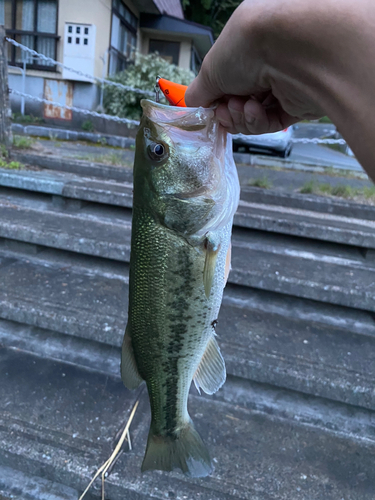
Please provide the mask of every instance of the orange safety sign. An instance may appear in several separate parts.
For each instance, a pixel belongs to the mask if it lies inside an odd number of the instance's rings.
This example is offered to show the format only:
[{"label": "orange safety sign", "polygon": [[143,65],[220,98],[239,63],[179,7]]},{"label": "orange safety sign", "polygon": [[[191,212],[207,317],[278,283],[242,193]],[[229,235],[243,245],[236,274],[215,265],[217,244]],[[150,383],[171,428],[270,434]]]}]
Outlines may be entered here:
[{"label": "orange safety sign", "polygon": [[158,78],[157,82],[161,90],[168,101],[172,106],[186,107],[184,96],[186,91],[188,87],[184,85],[175,83],[162,78]]}]

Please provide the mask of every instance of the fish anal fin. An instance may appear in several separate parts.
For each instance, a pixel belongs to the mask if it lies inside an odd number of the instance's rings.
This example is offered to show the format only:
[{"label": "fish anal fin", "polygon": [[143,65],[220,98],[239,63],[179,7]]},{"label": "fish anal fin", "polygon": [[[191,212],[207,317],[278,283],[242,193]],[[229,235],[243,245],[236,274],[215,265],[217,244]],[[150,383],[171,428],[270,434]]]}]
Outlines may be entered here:
[{"label": "fish anal fin", "polygon": [[217,257],[218,253],[220,249],[220,245],[215,245],[208,237],[205,242],[205,249],[206,253],[205,260],[203,275],[203,279],[206,298],[209,298],[211,291],[215,273]]},{"label": "fish anal fin", "polygon": [[226,257],[225,267],[224,282],[224,286],[225,286],[228,280],[229,275],[231,268],[231,252],[232,246],[230,242],[229,245]]},{"label": "fish anal fin", "polygon": [[121,363],[121,377],[124,384],[129,390],[135,389],[141,384],[143,380],[139,373],[134,356],[131,337],[128,332],[128,328],[127,327],[124,337],[122,346]]},{"label": "fish anal fin", "polygon": [[226,379],[226,370],[224,360],[221,354],[220,349],[213,334],[208,343],[204,354],[194,377],[194,382],[197,388],[201,388],[206,394],[213,394],[222,387]]}]

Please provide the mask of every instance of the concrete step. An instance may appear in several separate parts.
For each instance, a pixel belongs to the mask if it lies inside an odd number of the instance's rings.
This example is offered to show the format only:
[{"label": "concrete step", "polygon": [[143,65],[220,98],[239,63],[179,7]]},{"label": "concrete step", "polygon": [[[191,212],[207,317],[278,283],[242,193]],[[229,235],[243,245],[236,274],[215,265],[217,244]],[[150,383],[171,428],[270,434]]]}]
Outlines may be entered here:
[{"label": "concrete step", "polygon": [[25,152],[12,152],[12,159],[17,161],[23,164],[50,170],[55,171],[60,171],[72,173],[86,177],[94,177],[107,180],[108,179],[123,182],[132,182],[133,172],[133,159],[134,153],[131,153],[131,160],[126,163],[125,159],[122,165],[109,165],[92,161],[81,160],[68,157]]},{"label": "concrete step", "polygon": [[[226,290],[217,331],[229,374],[369,408],[375,408],[375,362],[373,354],[375,347],[375,327],[372,315],[368,313],[234,286],[229,286]],[[93,258],[56,255],[56,251],[44,252],[34,256],[14,252],[2,253],[0,260],[0,318],[66,335],[61,337],[24,327],[8,329],[7,325],[1,329],[0,339],[3,344],[32,351],[40,355],[56,357],[58,351],[89,352],[81,358],[90,357],[90,348],[81,339],[107,345],[106,356],[112,345],[119,350],[127,318],[128,284],[127,269],[123,264],[107,263],[107,267],[98,265],[101,261]],[[74,347],[72,337],[78,337],[81,343]],[[111,366],[117,366],[112,359]]]},{"label": "concrete step", "polygon": [[[328,199],[316,196],[288,195],[281,193],[272,194],[266,191],[254,188],[243,188],[241,192],[241,202],[235,220],[235,224],[244,227],[328,241],[371,248],[375,248],[375,208],[344,201]],[[109,181],[100,181],[93,178],[83,178],[77,175],[60,172],[11,171],[0,169],[0,196],[7,199],[27,197],[27,192],[30,192],[30,199],[44,194],[52,195],[57,203],[60,197],[60,205],[66,203],[68,198],[82,201],[128,208],[132,207],[132,184]],[[9,194],[9,188],[14,188],[13,194]],[[23,195],[17,195],[18,190]]]},{"label": "concrete step", "polygon": [[322,196],[309,194],[291,193],[287,193],[276,190],[268,189],[264,189],[253,187],[241,187],[241,200],[252,203],[259,203],[299,209],[353,218],[373,221],[375,218],[375,207],[372,205],[361,204],[356,202],[335,197]]},{"label": "concrete step", "polygon": [[[90,192],[96,199],[91,200],[101,203],[108,203],[122,206],[129,206],[128,198],[125,198],[125,205],[121,198],[122,184],[128,184],[132,182],[132,170],[121,167],[85,162],[81,162],[78,166],[69,158],[63,160],[59,158],[54,168],[48,168],[50,158],[39,155],[45,167],[38,171],[25,169],[18,171],[10,171],[6,169],[0,169],[0,185],[7,187],[12,187],[62,195],[69,197],[82,197],[86,199]],[[291,208],[346,217],[373,221],[375,217],[375,207],[339,198],[296,193],[287,193],[276,190],[242,186],[241,191],[241,199],[245,202]],[[62,161],[66,162],[68,166],[63,168],[58,167]],[[114,193],[112,198],[105,198],[108,191]],[[100,180],[96,177],[98,172],[102,174]],[[83,163],[84,167],[78,168]],[[30,162],[34,161],[30,158]]]},{"label": "concrete step", "polygon": [[[236,284],[350,307],[375,311],[375,267],[374,250],[317,241],[257,231],[234,228],[232,270],[228,282]],[[18,199],[14,196],[0,199],[0,242],[0,248],[14,248],[18,245],[12,240],[34,245],[27,250],[36,253],[43,251],[47,247],[120,261],[128,263],[130,257],[131,211],[108,207],[102,208],[90,205],[69,211],[61,209],[59,204],[55,205],[45,200]]]},{"label": "concrete step", "polygon": [[3,495],[7,495],[6,500],[77,500],[79,497],[78,491],[64,485],[49,481],[47,479],[24,473],[6,466],[0,466],[0,500],[4,499]]},{"label": "concrete step", "polygon": [[[177,472],[171,473],[149,472],[141,475],[140,468],[146,442],[149,423],[149,409],[146,392],[130,393],[118,379],[71,365],[37,357],[21,351],[6,348],[0,350],[0,361],[3,371],[0,398],[3,403],[0,409],[0,466],[14,469],[28,475],[47,476],[49,480],[82,493],[96,470],[110,455],[115,437],[126,421],[137,397],[141,400],[131,427],[132,451],[125,450],[106,482],[106,498],[113,500],[132,499],[199,498],[203,500],[253,499],[258,500],[324,500],[350,499],[373,500],[375,476],[372,460],[375,448],[373,412],[310,397],[304,397],[265,386],[231,378],[214,398],[198,396],[193,388],[189,401],[189,411],[210,450],[215,466],[213,476],[199,480],[186,478]],[[98,483],[90,498],[100,498]]]}]

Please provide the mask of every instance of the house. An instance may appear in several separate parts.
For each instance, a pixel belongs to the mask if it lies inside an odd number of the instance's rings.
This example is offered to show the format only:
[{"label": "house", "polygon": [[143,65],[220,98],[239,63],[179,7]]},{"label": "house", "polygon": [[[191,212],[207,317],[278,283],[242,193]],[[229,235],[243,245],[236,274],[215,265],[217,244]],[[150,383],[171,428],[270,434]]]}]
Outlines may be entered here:
[{"label": "house", "polygon": [[[7,36],[28,47],[73,69],[101,78],[121,71],[134,61],[136,51],[145,54],[157,52],[171,62],[183,68],[189,68],[197,72],[203,58],[214,42],[211,28],[185,20],[180,0],[0,0],[0,23],[5,25]],[[50,61],[45,61],[8,44],[9,64],[9,84],[10,88],[53,101],[90,110],[96,110],[100,100],[100,87],[89,78],[62,68]],[[26,113],[43,116],[47,119],[75,120],[70,111],[33,101],[26,100]],[[11,103],[13,111],[19,111],[21,98],[11,94]],[[22,67],[26,70],[25,86],[23,88]]]}]

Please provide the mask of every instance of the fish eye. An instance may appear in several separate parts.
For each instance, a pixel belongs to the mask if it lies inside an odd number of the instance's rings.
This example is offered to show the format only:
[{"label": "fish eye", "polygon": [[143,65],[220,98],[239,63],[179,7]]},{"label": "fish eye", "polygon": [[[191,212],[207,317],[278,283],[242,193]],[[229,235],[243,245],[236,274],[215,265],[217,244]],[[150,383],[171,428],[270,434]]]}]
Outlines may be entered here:
[{"label": "fish eye", "polygon": [[158,156],[162,156],[164,153],[164,146],[160,144],[156,144],[153,149],[154,154]]},{"label": "fish eye", "polygon": [[166,156],[168,152],[167,148],[164,144],[158,143],[151,143],[148,147],[148,152],[151,159],[158,161],[163,160]]}]

